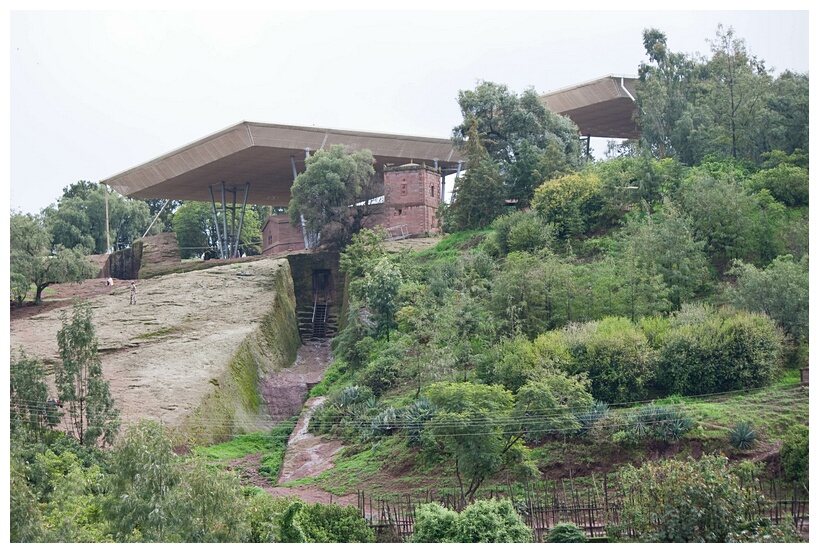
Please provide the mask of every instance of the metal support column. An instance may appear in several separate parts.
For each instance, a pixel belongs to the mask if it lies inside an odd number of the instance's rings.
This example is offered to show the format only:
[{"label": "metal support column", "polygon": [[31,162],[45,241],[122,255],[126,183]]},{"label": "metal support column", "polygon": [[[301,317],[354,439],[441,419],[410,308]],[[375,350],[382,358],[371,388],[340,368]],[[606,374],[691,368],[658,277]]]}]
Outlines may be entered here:
[{"label": "metal support column", "polygon": [[213,193],[212,186],[209,186],[210,194],[212,202],[212,209],[214,217],[215,222],[215,226],[217,234],[217,241],[219,245],[221,251],[223,241],[221,235],[219,227],[218,213],[216,209],[215,201]]},{"label": "metal support column", "polygon": [[587,134],[586,139],[586,157],[590,159],[591,156],[590,151],[590,140],[591,136]]},{"label": "metal support column", "polygon": [[235,245],[234,250],[234,257],[238,257],[238,246],[240,239],[243,225],[243,221],[245,213],[248,194],[250,186],[249,181],[245,186],[243,203],[239,221],[238,230],[236,237]]},{"label": "metal support column", "polygon": [[229,251],[226,243],[229,241],[227,230],[226,210],[225,184],[222,180],[221,187],[222,207],[222,211],[223,229],[224,243],[220,243],[221,255],[223,259],[227,257],[228,251]]}]

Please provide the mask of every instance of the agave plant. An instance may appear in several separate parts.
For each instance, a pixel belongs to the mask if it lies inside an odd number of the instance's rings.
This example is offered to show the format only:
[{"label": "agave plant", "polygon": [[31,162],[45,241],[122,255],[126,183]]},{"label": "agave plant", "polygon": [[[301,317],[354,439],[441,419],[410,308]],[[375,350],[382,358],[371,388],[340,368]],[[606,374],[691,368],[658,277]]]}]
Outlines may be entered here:
[{"label": "agave plant", "polygon": [[732,445],[738,449],[745,450],[752,448],[756,440],[756,433],[748,422],[741,422],[734,427],[730,432],[729,435]]}]

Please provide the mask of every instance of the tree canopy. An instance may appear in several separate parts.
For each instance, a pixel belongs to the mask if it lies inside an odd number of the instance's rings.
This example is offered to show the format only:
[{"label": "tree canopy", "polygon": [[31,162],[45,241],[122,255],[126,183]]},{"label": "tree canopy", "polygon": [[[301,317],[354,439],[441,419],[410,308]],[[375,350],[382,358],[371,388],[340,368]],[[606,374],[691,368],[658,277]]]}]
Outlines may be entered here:
[{"label": "tree canopy", "polygon": [[318,150],[306,160],[306,170],[296,178],[291,189],[291,199],[288,210],[293,226],[300,226],[302,218],[309,234],[321,238],[321,242],[334,244],[339,247],[348,243],[352,236],[362,228],[364,218],[376,212],[381,204],[374,201],[383,195],[383,183],[375,177],[374,158],[369,150],[361,150],[348,153],[344,145],[336,144],[325,150]]}]

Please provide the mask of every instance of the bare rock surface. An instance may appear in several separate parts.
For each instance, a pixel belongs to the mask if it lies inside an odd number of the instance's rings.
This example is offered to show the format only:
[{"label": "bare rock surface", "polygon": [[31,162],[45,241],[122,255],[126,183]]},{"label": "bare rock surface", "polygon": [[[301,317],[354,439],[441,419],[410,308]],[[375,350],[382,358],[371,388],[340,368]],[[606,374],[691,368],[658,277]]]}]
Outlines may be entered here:
[{"label": "bare rock surface", "polygon": [[[104,373],[124,423],[150,417],[172,427],[180,424],[213,388],[213,380],[221,377],[242,340],[257,329],[261,319],[272,307],[275,295],[272,284],[275,272],[288,261],[284,259],[261,258],[252,262],[222,265],[198,271],[168,275],[137,281],[137,304],[130,306],[130,281],[116,281],[114,287],[106,287],[101,279],[88,280],[81,284],[55,286],[58,297],[86,298],[92,309]],[[48,364],[60,360],[56,336],[61,327],[61,316],[71,317],[71,301],[60,301],[34,310],[25,317],[26,308],[13,310],[10,323],[10,345],[13,356],[22,348],[29,357],[36,357]]]}]

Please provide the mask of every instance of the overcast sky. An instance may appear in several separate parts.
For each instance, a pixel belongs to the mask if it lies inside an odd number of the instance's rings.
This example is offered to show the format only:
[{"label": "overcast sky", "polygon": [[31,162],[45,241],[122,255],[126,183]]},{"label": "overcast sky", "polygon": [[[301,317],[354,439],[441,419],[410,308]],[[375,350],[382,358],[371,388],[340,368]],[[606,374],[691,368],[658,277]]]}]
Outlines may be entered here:
[{"label": "overcast sky", "polygon": [[642,45],[641,30],[653,26],[666,33],[671,51],[706,54],[719,22],[746,40],[749,50],[777,70],[808,71],[808,11],[575,12],[445,12],[325,12],[94,12],[19,11],[10,13],[10,208],[34,214],[58,199],[64,187],[79,180],[99,181],[243,120],[440,137],[448,137],[461,118],[457,103],[458,90],[474,88],[478,79],[502,83],[518,93],[532,86],[539,94],[610,74],[636,75],[639,62],[647,60]]}]

